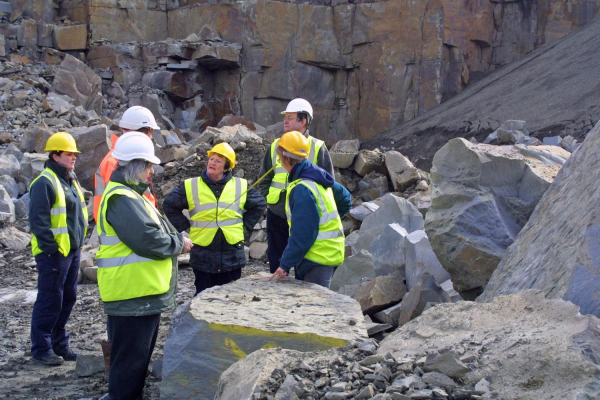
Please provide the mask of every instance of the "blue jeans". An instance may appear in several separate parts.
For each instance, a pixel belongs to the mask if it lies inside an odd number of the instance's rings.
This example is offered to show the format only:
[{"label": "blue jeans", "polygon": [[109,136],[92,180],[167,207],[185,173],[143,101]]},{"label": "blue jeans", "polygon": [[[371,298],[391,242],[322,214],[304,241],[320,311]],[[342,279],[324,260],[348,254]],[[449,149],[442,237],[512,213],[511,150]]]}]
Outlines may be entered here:
[{"label": "blue jeans", "polygon": [[58,251],[50,256],[42,252],[35,256],[36,266],[38,273],[38,293],[33,308],[31,323],[32,356],[38,358],[45,356],[53,351],[58,352],[65,351],[69,345],[69,337],[65,327],[77,298],[77,284],[80,256],[80,249],[72,249],[66,258]]},{"label": "blue jeans", "polygon": [[324,287],[329,288],[331,283],[332,277],[337,267],[331,266],[318,265],[314,265],[307,270],[302,276],[298,276],[298,272],[296,270],[296,279],[312,283],[317,284]]},{"label": "blue jeans", "polygon": [[271,273],[274,273],[280,265],[280,259],[287,245],[289,237],[289,226],[286,218],[281,218],[268,209],[267,212],[267,241],[268,245],[267,252],[267,256],[269,263]]}]

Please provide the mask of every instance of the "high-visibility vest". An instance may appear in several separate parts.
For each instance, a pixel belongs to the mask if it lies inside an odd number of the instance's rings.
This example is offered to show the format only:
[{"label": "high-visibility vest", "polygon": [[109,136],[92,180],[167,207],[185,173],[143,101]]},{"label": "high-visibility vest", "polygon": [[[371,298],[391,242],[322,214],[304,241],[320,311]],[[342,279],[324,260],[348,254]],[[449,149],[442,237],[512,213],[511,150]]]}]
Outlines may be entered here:
[{"label": "high-visibility vest", "polygon": [[[274,174],[266,199],[268,204],[276,204],[279,200],[281,192],[287,187],[287,179],[288,173],[282,165],[276,151],[277,145],[280,139],[277,139],[271,144],[270,151],[272,163],[275,167]],[[308,136],[310,144],[309,154],[307,159],[314,164],[317,164],[318,155],[320,150],[324,144],[324,142],[311,136]]]},{"label": "high-visibility vest", "polygon": [[212,191],[200,177],[185,180],[184,184],[189,210],[191,223],[189,237],[193,243],[202,246],[208,246],[213,240],[217,230],[221,229],[227,242],[231,245],[244,241],[243,216],[245,209],[246,195],[248,184],[247,180],[233,176],[225,185],[218,200]]},{"label": "high-visibility vest", "polygon": [[[66,204],[66,197],[60,181],[58,177],[53,170],[47,168],[36,178],[31,182],[30,189],[38,179],[44,178],[49,180],[53,187],[55,194],[55,201],[51,209],[50,224],[50,228],[58,245],[60,253],[66,257],[69,253],[71,248],[68,230]],[[84,237],[86,236],[88,225],[88,212],[82,190],[77,180],[72,180],[77,192],[81,204],[84,227]],[[41,253],[36,236],[33,233],[31,242],[32,248],[32,252],[34,256]]]},{"label": "high-visibility vest", "polygon": [[[110,150],[105,156],[97,169],[95,173],[93,209],[93,216],[95,221],[97,222],[101,199],[106,186],[109,181],[112,174],[118,165],[118,160],[112,157],[113,150]],[[149,186],[144,193],[144,195],[156,208],[158,205],[155,197],[151,191]],[[115,144],[119,137],[116,135],[112,134],[111,137],[112,148],[114,149]]]},{"label": "high-visibility vest", "polygon": [[290,183],[286,195],[285,209],[291,234],[292,225],[289,204],[290,193],[298,185],[302,185],[308,188],[314,195],[320,215],[318,235],[314,243],[304,257],[307,259],[322,265],[337,266],[342,264],[344,260],[345,246],[345,240],[342,223],[336,205],[332,189],[324,187],[312,181],[299,179]]},{"label": "high-visibility vest", "polygon": [[137,255],[124,243],[120,240],[115,231],[106,219],[107,207],[110,198],[115,195],[126,196],[142,203],[149,215],[157,224],[163,232],[168,233],[161,222],[161,217],[153,204],[130,188],[124,185],[110,181],[107,186],[101,202],[98,222],[99,250],[95,256],[98,267],[97,275],[99,290],[102,301],[107,302],[123,300],[166,293],[169,289],[172,275],[172,259],[155,260]]}]

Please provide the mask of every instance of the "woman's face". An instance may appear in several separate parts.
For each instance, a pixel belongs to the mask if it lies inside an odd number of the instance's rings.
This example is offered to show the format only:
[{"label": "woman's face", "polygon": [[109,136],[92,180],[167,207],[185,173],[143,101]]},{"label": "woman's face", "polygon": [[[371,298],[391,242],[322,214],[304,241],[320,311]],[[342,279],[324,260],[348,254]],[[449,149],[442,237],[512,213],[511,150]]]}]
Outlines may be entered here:
[{"label": "woman's face", "polygon": [[58,163],[60,165],[68,169],[69,170],[73,170],[74,168],[77,157],[76,158],[76,153],[63,151],[58,155],[53,155],[54,161]]},{"label": "woman's face", "polygon": [[212,154],[208,160],[207,171],[210,177],[214,180],[220,180],[224,174],[226,159],[222,156],[218,154]]},{"label": "woman's face", "polygon": [[150,163],[148,167],[142,172],[140,179],[143,182],[150,182],[151,180],[151,176],[154,175],[154,170],[153,168],[154,164]]}]

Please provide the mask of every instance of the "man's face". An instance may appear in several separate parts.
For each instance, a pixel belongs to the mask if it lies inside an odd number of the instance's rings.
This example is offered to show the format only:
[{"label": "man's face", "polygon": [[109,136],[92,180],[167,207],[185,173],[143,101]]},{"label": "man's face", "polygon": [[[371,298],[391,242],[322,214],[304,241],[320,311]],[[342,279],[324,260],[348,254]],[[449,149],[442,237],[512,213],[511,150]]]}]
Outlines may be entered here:
[{"label": "man's face", "polygon": [[284,128],[284,132],[294,131],[298,131],[304,134],[306,121],[304,119],[301,123],[298,119],[298,113],[294,112],[292,113],[285,113],[283,122]]}]

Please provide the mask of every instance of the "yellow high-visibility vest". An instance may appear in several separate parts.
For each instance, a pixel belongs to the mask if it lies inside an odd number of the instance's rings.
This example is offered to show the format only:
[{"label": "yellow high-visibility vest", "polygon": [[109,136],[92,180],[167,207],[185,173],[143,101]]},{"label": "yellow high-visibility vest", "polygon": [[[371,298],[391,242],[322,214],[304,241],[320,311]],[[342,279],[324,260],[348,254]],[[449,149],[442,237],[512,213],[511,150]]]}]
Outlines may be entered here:
[{"label": "yellow high-visibility vest", "polygon": [[291,214],[289,206],[289,198],[292,191],[297,185],[302,185],[308,188],[314,195],[319,212],[320,217],[319,226],[319,231],[315,242],[304,257],[307,259],[322,265],[335,266],[341,265],[344,261],[345,245],[345,240],[342,224],[331,188],[326,188],[312,181],[299,179],[290,183],[286,195],[285,209],[291,234],[292,221],[291,223]]},{"label": "yellow high-visibility vest", "polygon": [[202,246],[208,246],[213,240],[218,229],[222,230],[225,238],[229,244],[235,244],[244,241],[243,218],[247,193],[248,181],[242,178],[232,177],[225,185],[218,200],[205,182],[199,177],[185,180],[184,184],[191,222],[189,237],[193,243]]},{"label": "yellow high-visibility vest", "polygon": [[172,275],[172,259],[155,260],[137,255],[124,243],[120,240],[112,226],[108,223],[106,216],[108,201],[114,195],[126,196],[142,203],[149,215],[158,225],[163,232],[168,233],[161,222],[161,217],[153,204],[130,188],[124,185],[110,181],[107,186],[101,201],[97,224],[100,247],[95,257],[98,267],[98,285],[102,301],[107,302],[123,300],[166,293],[169,289]]},{"label": "yellow high-visibility vest", "polygon": [[[276,204],[279,200],[281,192],[286,189],[288,173],[283,167],[279,158],[276,152],[277,145],[280,139],[277,139],[271,144],[270,151],[272,163],[275,167],[274,174],[266,199],[268,204]],[[308,136],[310,144],[309,154],[307,159],[314,164],[317,164],[318,155],[320,150],[324,144],[324,142],[311,136]]]},{"label": "yellow high-visibility vest", "polygon": [[[44,178],[49,180],[53,187],[55,194],[55,201],[52,206],[50,220],[51,226],[50,228],[58,245],[59,252],[66,257],[70,251],[70,241],[68,233],[67,215],[66,208],[66,197],[58,176],[50,168],[46,168],[37,178],[31,182],[30,189],[38,179]],[[88,212],[82,190],[77,180],[73,180],[74,185],[78,194],[81,206],[84,225],[84,238],[87,234],[88,222]],[[33,234],[31,242],[32,248],[32,253],[34,256],[43,252],[38,245],[37,237]]]}]

